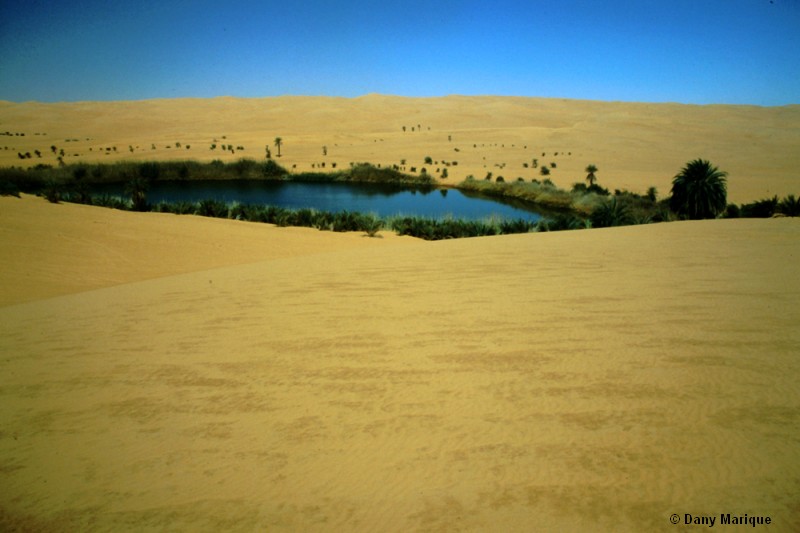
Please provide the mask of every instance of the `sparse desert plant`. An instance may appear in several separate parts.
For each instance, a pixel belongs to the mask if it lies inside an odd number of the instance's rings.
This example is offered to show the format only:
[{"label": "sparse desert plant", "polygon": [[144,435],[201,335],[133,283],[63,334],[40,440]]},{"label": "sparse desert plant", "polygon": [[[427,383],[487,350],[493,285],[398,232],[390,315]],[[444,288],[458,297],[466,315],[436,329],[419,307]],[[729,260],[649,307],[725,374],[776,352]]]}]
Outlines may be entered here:
[{"label": "sparse desert plant", "polygon": [[281,151],[280,151],[283,144],[283,141],[281,137],[276,137],[274,140],[274,146],[276,147],[277,151],[277,157],[281,157]]},{"label": "sparse desert plant", "polygon": [[596,173],[598,169],[595,164],[590,164],[584,169],[587,173],[586,180],[590,187],[597,182]]},{"label": "sparse desert plant", "polygon": [[698,219],[715,218],[725,210],[727,202],[726,172],[720,170],[707,160],[697,159],[689,162],[673,180],[670,202],[670,206],[673,211],[690,219]]},{"label": "sparse desert plant", "polygon": [[543,176],[546,176],[550,174],[550,169],[546,166],[542,166],[540,170],[540,174]]},{"label": "sparse desert plant", "polygon": [[424,163],[430,165],[434,164],[433,163],[433,161],[431,157],[430,156],[426,156],[424,159]]}]

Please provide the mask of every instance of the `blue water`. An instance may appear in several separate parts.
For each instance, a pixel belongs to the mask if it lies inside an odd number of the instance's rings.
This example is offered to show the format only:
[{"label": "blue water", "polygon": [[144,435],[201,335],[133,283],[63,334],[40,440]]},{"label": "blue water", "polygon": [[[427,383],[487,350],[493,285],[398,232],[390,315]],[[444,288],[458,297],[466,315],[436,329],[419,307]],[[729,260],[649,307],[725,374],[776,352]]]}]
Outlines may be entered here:
[{"label": "blue water", "polygon": [[[335,212],[344,210],[375,214],[384,217],[399,215],[441,218],[450,216],[463,219],[478,220],[493,217],[497,219],[523,219],[534,222],[542,218],[539,213],[491,199],[466,195],[455,189],[441,189],[429,191],[416,191],[396,186],[364,183],[328,183],[272,182],[245,180],[222,180],[218,181],[156,181],[147,192],[147,201],[152,204],[160,202],[195,201],[214,199],[230,203],[272,205],[291,209],[308,208],[324,211]],[[121,195],[123,190],[118,185],[99,188],[97,192]]]}]

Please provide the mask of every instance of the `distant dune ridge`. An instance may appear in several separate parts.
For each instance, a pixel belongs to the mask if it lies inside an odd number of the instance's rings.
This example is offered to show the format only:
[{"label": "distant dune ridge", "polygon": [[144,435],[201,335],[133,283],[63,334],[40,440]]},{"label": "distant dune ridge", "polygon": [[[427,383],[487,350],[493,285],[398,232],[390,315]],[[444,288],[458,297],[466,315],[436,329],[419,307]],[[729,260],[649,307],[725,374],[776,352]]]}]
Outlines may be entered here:
[{"label": "distant dune ridge", "polygon": [[0,198],[0,521],[3,531],[677,531],[670,517],[736,515],[770,517],[769,531],[794,532],[800,520],[800,388],[799,278],[796,265],[800,226],[795,219],[730,219],[429,242],[388,236],[380,239],[234,221],[57,204],[25,195]]},{"label": "distant dune ridge", "polygon": [[[689,159],[705,158],[729,173],[729,199],[739,204],[777,195],[798,194],[800,159],[800,105],[776,107],[626,103],[516,97],[466,96],[423,98],[371,95],[356,98],[304,97],[187,99],[43,104],[0,102],[0,133],[7,131],[13,135],[0,137],[0,165],[57,164],[51,145],[65,150],[64,162],[192,158],[200,160],[249,158],[262,159],[276,137],[283,139],[281,164],[302,172],[325,162],[344,166],[361,160],[390,166],[406,160],[409,166],[448,169],[448,182],[459,182],[470,174],[480,178],[490,171],[507,179],[540,177],[535,169],[522,166],[537,157],[540,164],[557,163],[549,178],[564,189],[585,178],[584,168],[591,162],[599,167],[598,177],[602,186],[642,193],[654,185],[662,197],[669,193],[672,178]],[[19,160],[17,153],[31,152],[32,159]],[[435,165],[424,165],[426,155],[435,160]],[[233,152],[221,148],[233,145]]]}]

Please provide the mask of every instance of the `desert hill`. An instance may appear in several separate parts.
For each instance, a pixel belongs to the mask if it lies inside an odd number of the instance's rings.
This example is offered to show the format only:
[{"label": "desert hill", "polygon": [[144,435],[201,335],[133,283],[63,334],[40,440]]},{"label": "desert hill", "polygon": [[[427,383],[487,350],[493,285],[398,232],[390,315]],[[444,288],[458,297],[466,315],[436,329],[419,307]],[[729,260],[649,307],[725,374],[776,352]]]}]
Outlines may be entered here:
[{"label": "desert hill", "polygon": [[0,198],[3,279],[0,300],[0,529],[55,531],[676,531],[671,514],[770,516],[770,531],[794,532],[798,523],[800,377],[800,281],[796,266],[800,227],[795,219],[718,220],[430,242],[395,238],[377,239],[231,221],[50,204],[38,197]]},{"label": "desert hill", "polygon": [[[800,105],[776,107],[626,103],[514,97],[464,96],[425,98],[369,95],[357,98],[309,97],[178,99],[113,102],[38,103],[0,103],[0,133],[10,133],[0,137],[0,165],[56,164],[59,151],[64,149],[64,162],[165,159],[234,160],[243,157],[263,159],[268,145],[275,156],[274,138],[283,138],[281,165],[301,171],[362,161],[420,169],[424,167],[437,177],[446,167],[452,184],[471,174],[480,179],[488,172],[508,179],[541,177],[532,166],[534,157],[540,166],[556,163],[549,178],[564,189],[585,178],[584,167],[591,162],[599,167],[598,179],[605,187],[642,193],[651,185],[667,196],[673,177],[688,160],[703,157],[729,173],[729,199],[739,204],[777,195],[797,194],[800,187],[796,170],[800,165]],[[18,154],[32,153],[30,159],[19,160]],[[435,164],[423,163],[429,155]]]}]

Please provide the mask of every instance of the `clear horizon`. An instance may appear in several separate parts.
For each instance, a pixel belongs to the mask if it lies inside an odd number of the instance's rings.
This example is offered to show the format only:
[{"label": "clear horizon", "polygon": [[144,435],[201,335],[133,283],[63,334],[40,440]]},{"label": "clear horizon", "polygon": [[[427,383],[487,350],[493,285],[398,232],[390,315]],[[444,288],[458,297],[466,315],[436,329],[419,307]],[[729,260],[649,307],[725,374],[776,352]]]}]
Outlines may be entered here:
[{"label": "clear horizon", "polygon": [[634,102],[779,106],[800,102],[800,0],[763,0],[644,2],[613,0],[605,3],[571,0],[564,2],[390,1],[377,4],[351,0],[332,6],[320,0],[287,3],[243,1],[229,7],[218,2],[166,0],[122,4],[88,1],[36,1],[15,10],[6,3],[0,5],[0,100],[53,102],[135,100],[166,98],[306,96],[356,97],[374,93],[412,97],[459,95],[515,96]]}]

